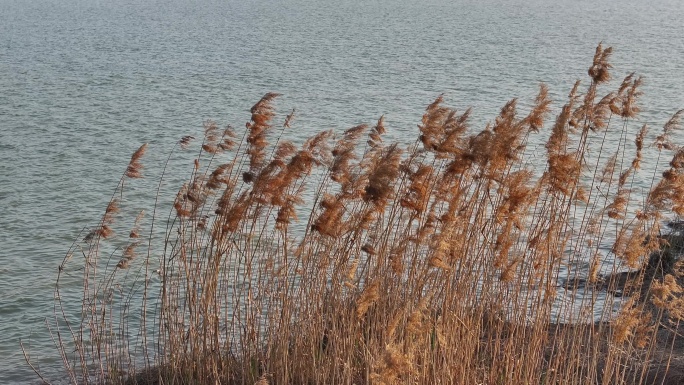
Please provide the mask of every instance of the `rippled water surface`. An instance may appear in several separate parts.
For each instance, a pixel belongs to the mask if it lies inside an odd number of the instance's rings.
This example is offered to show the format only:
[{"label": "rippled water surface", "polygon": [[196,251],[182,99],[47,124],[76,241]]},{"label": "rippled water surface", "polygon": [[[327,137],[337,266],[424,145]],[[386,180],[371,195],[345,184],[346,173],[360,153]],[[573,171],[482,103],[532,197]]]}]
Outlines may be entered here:
[{"label": "rippled water surface", "polygon": [[242,128],[252,104],[269,90],[284,94],[277,104],[284,113],[296,107],[298,118],[290,134],[296,139],[330,127],[339,130],[361,123],[371,123],[384,114],[393,139],[413,142],[423,108],[443,92],[449,104],[458,108],[474,107],[473,127],[482,128],[506,101],[514,97],[531,101],[540,81],[548,84],[558,107],[576,79],[583,79],[598,41],[613,46],[616,79],[634,70],[645,76],[642,122],[657,128],[684,104],[684,2],[677,0],[479,1],[329,0],[237,1],[194,1],[0,0],[0,383],[29,383],[37,380],[25,363],[18,342],[30,343],[33,362],[52,379],[58,379],[61,365],[42,320],[52,314],[53,284],[58,264],[81,229],[98,218],[132,153],[143,141],[151,144],[146,175],[157,176],[162,159],[181,136],[198,133],[207,118]]}]

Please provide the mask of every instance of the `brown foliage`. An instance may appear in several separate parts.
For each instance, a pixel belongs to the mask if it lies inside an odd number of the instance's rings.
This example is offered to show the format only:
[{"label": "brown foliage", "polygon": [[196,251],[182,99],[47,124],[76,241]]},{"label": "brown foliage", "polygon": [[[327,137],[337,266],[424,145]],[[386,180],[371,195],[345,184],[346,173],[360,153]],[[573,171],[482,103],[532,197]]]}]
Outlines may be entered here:
[{"label": "brown foliage", "polygon": [[[167,222],[153,210],[149,239],[139,240],[142,214],[136,219],[128,241],[117,243],[114,228],[126,212],[122,184],[86,243],[79,245],[85,263],[71,269],[75,259],[66,258],[58,272],[83,273],[83,310],[78,320],[70,318],[60,295],[69,285],[56,285],[55,338],[74,382],[129,381],[142,366],[161,383],[292,384],[356,383],[470,384],[531,384],[644,383],[642,374],[648,370],[664,314],[679,320],[684,313],[683,290],[674,276],[665,274],[648,281],[642,270],[660,246],[659,223],[664,217],[684,214],[684,149],[676,150],[661,180],[654,180],[647,197],[638,197],[641,162],[650,152],[677,149],[670,136],[679,125],[680,111],[670,120],[652,148],[646,145],[646,127],[633,127],[642,80],[630,74],[616,90],[599,95],[610,79],[610,49],[598,46],[589,70],[590,84],[583,91],[577,81],[547,134],[545,120],[551,111],[547,87],[542,85],[526,116],[516,98],[505,104],[492,123],[477,131],[469,128],[470,108],[460,115],[439,97],[424,110],[416,144],[385,143],[386,124],[382,116],[370,130],[367,125],[355,126],[336,138],[331,130],[320,132],[298,144],[280,138],[294,123],[292,111],[281,128],[273,128],[275,94],[269,93],[253,106],[243,141],[237,144],[233,130],[207,121],[201,146],[188,179],[174,198],[162,197],[159,202],[174,202]],[[619,290],[645,295],[628,301],[615,319],[600,308],[617,306]],[[139,177],[145,144],[132,157],[124,176]],[[620,289],[605,269],[618,274],[623,267],[632,268]],[[527,145],[545,143],[545,155],[536,158]],[[621,116],[617,134],[610,118]],[[192,143],[189,135],[179,142],[183,149]],[[635,135],[633,155],[628,155],[631,134]],[[67,328],[75,343],[64,342]],[[117,258],[106,264],[106,254]]]}]

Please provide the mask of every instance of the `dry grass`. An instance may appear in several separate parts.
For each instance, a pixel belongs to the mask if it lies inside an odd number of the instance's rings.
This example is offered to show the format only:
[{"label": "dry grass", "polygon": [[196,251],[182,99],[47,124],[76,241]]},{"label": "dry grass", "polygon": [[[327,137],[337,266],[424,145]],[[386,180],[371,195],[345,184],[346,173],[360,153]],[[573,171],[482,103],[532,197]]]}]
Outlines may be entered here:
[{"label": "dry grass", "polygon": [[[325,130],[298,146],[281,138],[296,121],[294,113],[287,116],[283,128],[274,126],[276,94],[267,94],[253,108],[242,139],[233,131],[208,122],[190,179],[179,190],[168,221],[160,220],[156,203],[150,221],[166,226],[163,238],[150,229],[146,240],[139,215],[130,233],[130,242],[111,253],[105,252],[117,225],[118,204],[124,204],[123,181],[142,176],[143,146],[134,154],[117,191],[98,227],[78,247],[84,258],[66,258],[60,270],[52,332],[73,383],[246,384],[645,384],[653,365],[672,359],[670,354],[658,355],[657,337],[665,325],[684,317],[682,291],[674,275],[649,280],[637,269],[619,290],[631,289],[631,299],[612,297],[618,285],[608,272],[627,266],[640,269],[661,246],[660,225],[664,219],[684,213],[684,150],[671,143],[671,133],[679,127],[678,113],[651,147],[644,128],[632,133],[633,119],[639,111],[640,79],[630,74],[615,91],[602,93],[610,86],[610,49],[599,46],[589,70],[590,80],[585,89],[577,82],[554,122],[547,123],[551,102],[543,85],[527,114],[520,114],[515,99],[505,105],[491,124],[478,133],[468,127],[470,109],[461,114],[445,105],[441,96],[426,108],[415,145],[384,144],[384,118],[373,127],[357,126],[337,135]],[[649,170],[651,190],[640,198],[633,191],[645,151],[674,157],[660,180]],[[82,316],[71,318],[62,302],[61,279],[82,272]],[[546,134],[545,164],[529,165],[528,141]],[[563,269],[585,264],[584,277],[563,285],[559,278]],[[607,308],[621,301],[621,313],[612,319],[607,312],[596,321],[590,312],[604,303]],[[559,290],[584,290],[584,295],[573,301],[559,301]],[[183,137],[179,146],[191,149],[193,137]],[[572,326],[555,322],[558,315]],[[605,250],[612,243],[612,260]]]}]

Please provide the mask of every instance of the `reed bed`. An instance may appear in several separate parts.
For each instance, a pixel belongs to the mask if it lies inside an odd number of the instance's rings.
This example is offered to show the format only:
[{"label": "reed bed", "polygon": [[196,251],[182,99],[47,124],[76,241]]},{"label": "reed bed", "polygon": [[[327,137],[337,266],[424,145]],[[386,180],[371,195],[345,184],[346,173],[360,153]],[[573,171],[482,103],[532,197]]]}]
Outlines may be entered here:
[{"label": "reed bed", "polygon": [[[684,214],[684,150],[671,141],[682,111],[673,116],[653,143],[647,143],[647,127],[634,127],[642,79],[630,74],[613,89],[610,80],[610,49],[598,45],[585,87],[578,80],[554,120],[549,120],[551,101],[543,84],[527,113],[520,113],[515,99],[507,103],[489,125],[478,132],[469,127],[470,110],[459,112],[445,105],[441,96],[426,107],[415,144],[384,143],[385,119],[338,133],[323,131],[297,145],[285,139],[297,116],[278,117],[274,105],[277,94],[268,93],[254,105],[244,133],[208,121],[201,139],[183,137],[173,153],[195,151],[193,170],[168,209],[155,202],[148,217],[140,213],[128,231],[118,207],[125,205],[131,179],[143,177],[144,145],[133,156],[98,226],[71,250],[60,267],[50,329],[72,383],[123,384],[646,384],[672,380],[667,370],[677,360],[675,339],[683,312],[681,267],[661,225]],[[80,283],[81,314],[69,314],[65,279]],[[530,140],[545,141],[543,162],[531,162]],[[645,155],[658,159],[653,170],[640,170]],[[560,301],[561,292],[582,292],[572,301]],[[644,195],[635,193],[637,181],[650,187]],[[567,274],[572,266],[584,266],[579,275]]]}]

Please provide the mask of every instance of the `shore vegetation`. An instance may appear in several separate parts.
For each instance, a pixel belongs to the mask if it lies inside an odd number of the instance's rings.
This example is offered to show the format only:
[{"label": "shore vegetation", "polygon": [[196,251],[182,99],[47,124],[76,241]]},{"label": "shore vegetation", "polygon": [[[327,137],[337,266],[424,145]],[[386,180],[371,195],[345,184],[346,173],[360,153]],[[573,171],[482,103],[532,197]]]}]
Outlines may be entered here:
[{"label": "shore vegetation", "polygon": [[[244,131],[207,122],[202,135],[182,137],[171,154],[191,154],[187,179],[168,208],[159,195],[148,210],[127,218],[122,214],[135,179],[144,176],[146,144],[134,153],[98,225],[71,249],[58,269],[54,314],[47,324],[73,384],[569,384],[635,384],[674,383],[680,321],[684,315],[683,268],[677,257],[678,243],[677,218],[684,214],[684,149],[673,142],[683,111],[676,112],[660,130],[638,125],[642,79],[634,74],[611,82],[611,49],[598,45],[585,80],[569,87],[568,98],[553,106],[546,85],[540,85],[537,97],[521,108],[513,98],[483,130],[471,127],[471,110],[456,111],[440,96],[426,107],[413,144],[388,143],[384,118],[340,132],[322,131],[297,144],[287,139],[297,122],[295,111],[286,116],[276,113],[277,93],[268,93],[254,105]],[[79,287],[81,312],[74,314],[69,309],[74,287]]]}]

